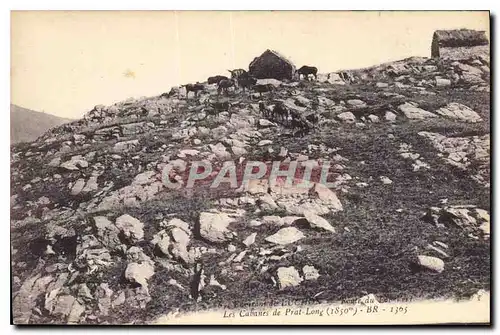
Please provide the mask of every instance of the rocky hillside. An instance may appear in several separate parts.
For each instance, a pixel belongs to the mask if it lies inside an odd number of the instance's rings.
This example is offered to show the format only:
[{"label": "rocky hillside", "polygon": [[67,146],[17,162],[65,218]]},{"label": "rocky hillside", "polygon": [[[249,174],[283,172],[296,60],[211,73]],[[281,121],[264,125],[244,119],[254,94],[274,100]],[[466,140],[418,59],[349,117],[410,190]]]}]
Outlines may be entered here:
[{"label": "rocky hillside", "polygon": [[[13,317],[15,323],[80,323],[84,324],[149,323],[168,313],[285,299],[331,302],[373,294],[379,300],[447,298],[467,299],[480,290],[490,290],[490,119],[489,60],[480,57],[458,62],[413,58],[365,69],[318,75],[318,81],[267,81],[277,87],[273,93],[231,92],[225,98],[231,105],[230,110],[215,114],[205,102],[217,100],[217,88],[206,85],[206,92],[186,97],[182,89],[154,97],[120,102],[110,106],[97,106],[80,120],[53,129],[35,141],[11,146],[11,228]],[[161,182],[164,167],[173,167],[169,180],[183,186],[191,162],[202,160],[218,167],[225,161],[300,162],[301,166],[329,161],[332,189],[313,182],[308,190],[280,183],[271,187],[265,179],[250,183],[246,189],[211,188],[201,181],[193,188],[169,189]],[[273,117],[265,118],[259,110],[260,100],[268,107],[279,101],[301,114],[320,116],[313,129],[300,136]]]},{"label": "rocky hillside", "polygon": [[58,117],[47,113],[38,112],[11,104],[10,109],[10,121],[11,143],[26,142],[32,141],[44,133],[51,128],[58,126],[73,120]]}]

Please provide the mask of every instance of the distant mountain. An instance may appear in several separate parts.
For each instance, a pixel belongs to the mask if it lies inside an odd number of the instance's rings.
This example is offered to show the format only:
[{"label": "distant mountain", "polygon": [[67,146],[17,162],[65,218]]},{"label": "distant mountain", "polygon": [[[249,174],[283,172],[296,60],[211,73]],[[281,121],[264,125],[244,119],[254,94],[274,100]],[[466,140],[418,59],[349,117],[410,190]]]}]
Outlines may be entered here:
[{"label": "distant mountain", "polygon": [[10,112],[11,114],[10,126],[11,134],[11,143],[26,142],[33,141],[48,130],[53,127],[72,121],[71,119],[67,119],[41,112],[35,111],[11,104]]}]

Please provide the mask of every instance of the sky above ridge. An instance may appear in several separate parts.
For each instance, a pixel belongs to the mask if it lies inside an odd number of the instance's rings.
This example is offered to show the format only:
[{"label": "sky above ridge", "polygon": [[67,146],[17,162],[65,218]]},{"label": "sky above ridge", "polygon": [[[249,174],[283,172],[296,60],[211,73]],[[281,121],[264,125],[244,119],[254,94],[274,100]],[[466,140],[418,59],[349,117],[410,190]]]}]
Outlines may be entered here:
[{"label": "sky above ridge", "polygon": [[429,57],[432,35],[435,30],[464,28],[486,30],[489,37],[489,12],[353,12],[319,11],[313,12],[293,11],[199,11],[183,12],[161,11],[12,11],[11,16],[11,102],[23,107],[68,118],[79,118],[96,104],[108,105],[131,97],[152,96],[168,91],[170,87],[190,82],[203,81],[210,75],[228,75],[227,69],[248,67],[250,62],[268,48],[278,51],[297,65],[314,65],[323,73],[369,66],[413,56]]}]

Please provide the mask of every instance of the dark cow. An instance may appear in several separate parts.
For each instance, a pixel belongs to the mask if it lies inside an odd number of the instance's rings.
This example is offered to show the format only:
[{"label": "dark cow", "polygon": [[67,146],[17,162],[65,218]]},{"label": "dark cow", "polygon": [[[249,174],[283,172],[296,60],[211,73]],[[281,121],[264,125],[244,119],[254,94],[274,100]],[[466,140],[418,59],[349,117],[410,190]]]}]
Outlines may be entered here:
[{"label": "dark cow", "polygon": [[219,82],[217,90],[218,94],[218,95],[222,92],[228,94],[228,89],[231,87],[235,87],[235,81],[231,79],[224,79]]},{"label": "dark cow", "polygon": [[250,88],[257,83],[257,79],[251,76],[247,73],[245,72],[236,79],[237,82],[239,87],[240,87],[244,90],[242,91],[245,92],[245,89]]},{"label": "dark cow", "polygon": [[309,75],[313,74],[316,81],[317,79],[317,74],[318,70],[316,67],[306,66],[305,65],[298,69],[297,72],[299,76],[299,80],[301,79],[301,75],[304,75],[305,79],[308,79]]},{"label": "dark cow", "polygon": [[185,85],[186,91],[186,100],[188,97],[190,92],[194,92],[196,98],[198,96],[198,92],[200,91],[204,91],[205,88],[204,85],[198,82],[195,84],[187,84]]},{"label": "dark cow", "polygon": [[274,106],[266,106],[266,104],[262,101],[260,101],[259,104],[259,110],[263,117],[268,118],[274,118],[274,110],[273,112]]},{"label": "dark cow", "polygon": [[227,111],[229,111],[231,105],[228,101],[224,101],[218,102],[220,101],[212,102],[208,101],[208,105],[212,108],[207,109],[207,114],[218,116],[220,112]]},{"label": "dark cow", "polygon": [[215,76],[213,76],[208,78],[207,81],[208,84],[219,84],[220,81],[224,80],[228,80],[229,78],[225,76],[219,75]]},{"label": "dark cow", "polygon": [[279,102],[277,102],[273,109],[273,117],[278,121],[279,121],[283,123],[287,123],[290,112],[280,100]]}]

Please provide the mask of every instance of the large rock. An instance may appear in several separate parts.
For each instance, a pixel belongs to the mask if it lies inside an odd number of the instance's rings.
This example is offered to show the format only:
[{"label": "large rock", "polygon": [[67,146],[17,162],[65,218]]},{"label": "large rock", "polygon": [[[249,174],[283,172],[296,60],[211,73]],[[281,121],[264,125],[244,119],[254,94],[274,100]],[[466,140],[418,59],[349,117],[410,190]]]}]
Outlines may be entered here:
[{"label": "large rock", "polygon": [[211,145],[209,145],[212,152],[216,155],[218,159],[222,160],[226,160],[231,158],[231,154],[227,151],[225,146],[221,143],[220,142],[215,145],[209,144]]},{"label": "large rock", "polygon": [[127,151],[132,150],[139,144],[139,140],[132,140],[128,141],[118,142],[114,145],[113,150],[116,152],[123,152]]},{"label": "large rock", "polygon": [[309,223],[312,229],[325,230],[330,232],[335,233],[335,229],[331,226],[329,222],[323,218],[310,212],[305,212],[305,217]]},{"label": "large rock", "polygon": [[432,271],[440,273],[444,270],[444,266],[445,266],[444,262],[440,259],[436,257],[427,256],[423,255],[419,255],[418,258],[418,265],[419,265]]},{"label": "large rock", "polygon": [[313,188],[312,190],[313,194],[317,196],[319,200],[321,200],[323,204],[327,205],[328,207],[334,211],[342,211],[343,207],[335,192],[328,188],[323,184],[319,183],[315,183]]},{"label": "large rock", "polygon": [[71,195],[75,196],[81,193],[84,188],[85,184],[85,180],[81,178],[80,178],[72,185],[71,190]]},{"label": "large rock", "polygon": [[363,101],[358,99],[350,99],[352,100],[347,100],[347,105],[351,107],[356,108],[365,107],[366,105],[367,104]]},{"label": "large rock", "polygon": [[407,118],[412,119],[424,119],[429,118],[436,117],[436,115],[430,112],[424,110],[420,108],[418,108],[416,104],[411,103],[407,103],[400,105],[399,108],[405,115]]},{"label": "large rock", "polygon": [[138,263],[129,263],[125,271],[124,278],[133,283],[136,283],[147,289],[148,285],[146,281],[154,275],[154,266],[150,262]]},{"label": "large rock", "polygon": [[460,120],[473,123],[480,122],[482,121],[482,118],[474,111],[468,107],[464,105],[457,103],[449,103],[448,105],[437,110],[436,113],[442,116]]},{"label": "large rock", "polygon": [[228,214],[224,213],[216,213],[202,212],[200,215],[199,222],[200,236],[209,241],[215,243],[221,243],[226,241],[231,238],[231,233],[228,227],[230,223],[234,221]]},{"label": "large rock", "polygon": [[102,216],[98,216],[93,218],[95,223],[95,227],[97,231],[97,237],[107,248],[114,249],[121,244],[119,237],[120,229],[109,221],[106,217]]},{"label": "large rock", "polygon": [[144,235],[143,229],[144,225],[141,221],[127,214],[124,214],[116,219],[116,226],[121,232],[130,242],[135,243],[143,239]]},{"label": "large rock", "polygon": [[61,168],[72,171],[78,170],[81,168],[87,168],[88,166],[88,162],[80,156],[73,156],[70,160],[65,162],[60,165]]},{"label": "large rock", "polygon": [[351,112],[344,112],[339,114],[338,113],[337,118],[340,120],[344,122],[350,123],[354,123],[356,120],[356,119],[355,115]]},{"label": "large rock", "polygon": [[256,85],[265,85],[269,84],[274,86],[276,88],[280,87],[282,84],[283,83],[279,80],[271,78],[266,78],[268,79],[258,79],[256,83]]},{"label": "large rock", "polygon": [[272,243],[282,245],[293,243],[305,237],[305,236],[301,231],[294,227],[288,227],[280,229],[278,232],[265,238],[266,241]]},{"label": "large rock", "polygon": [[300,284],[303,280],[298,271],[292,266],[288,267],[282,267],[278,268],[276,275],[279,289],[283,289],[287,287],[292,287],[300,285]]}]

